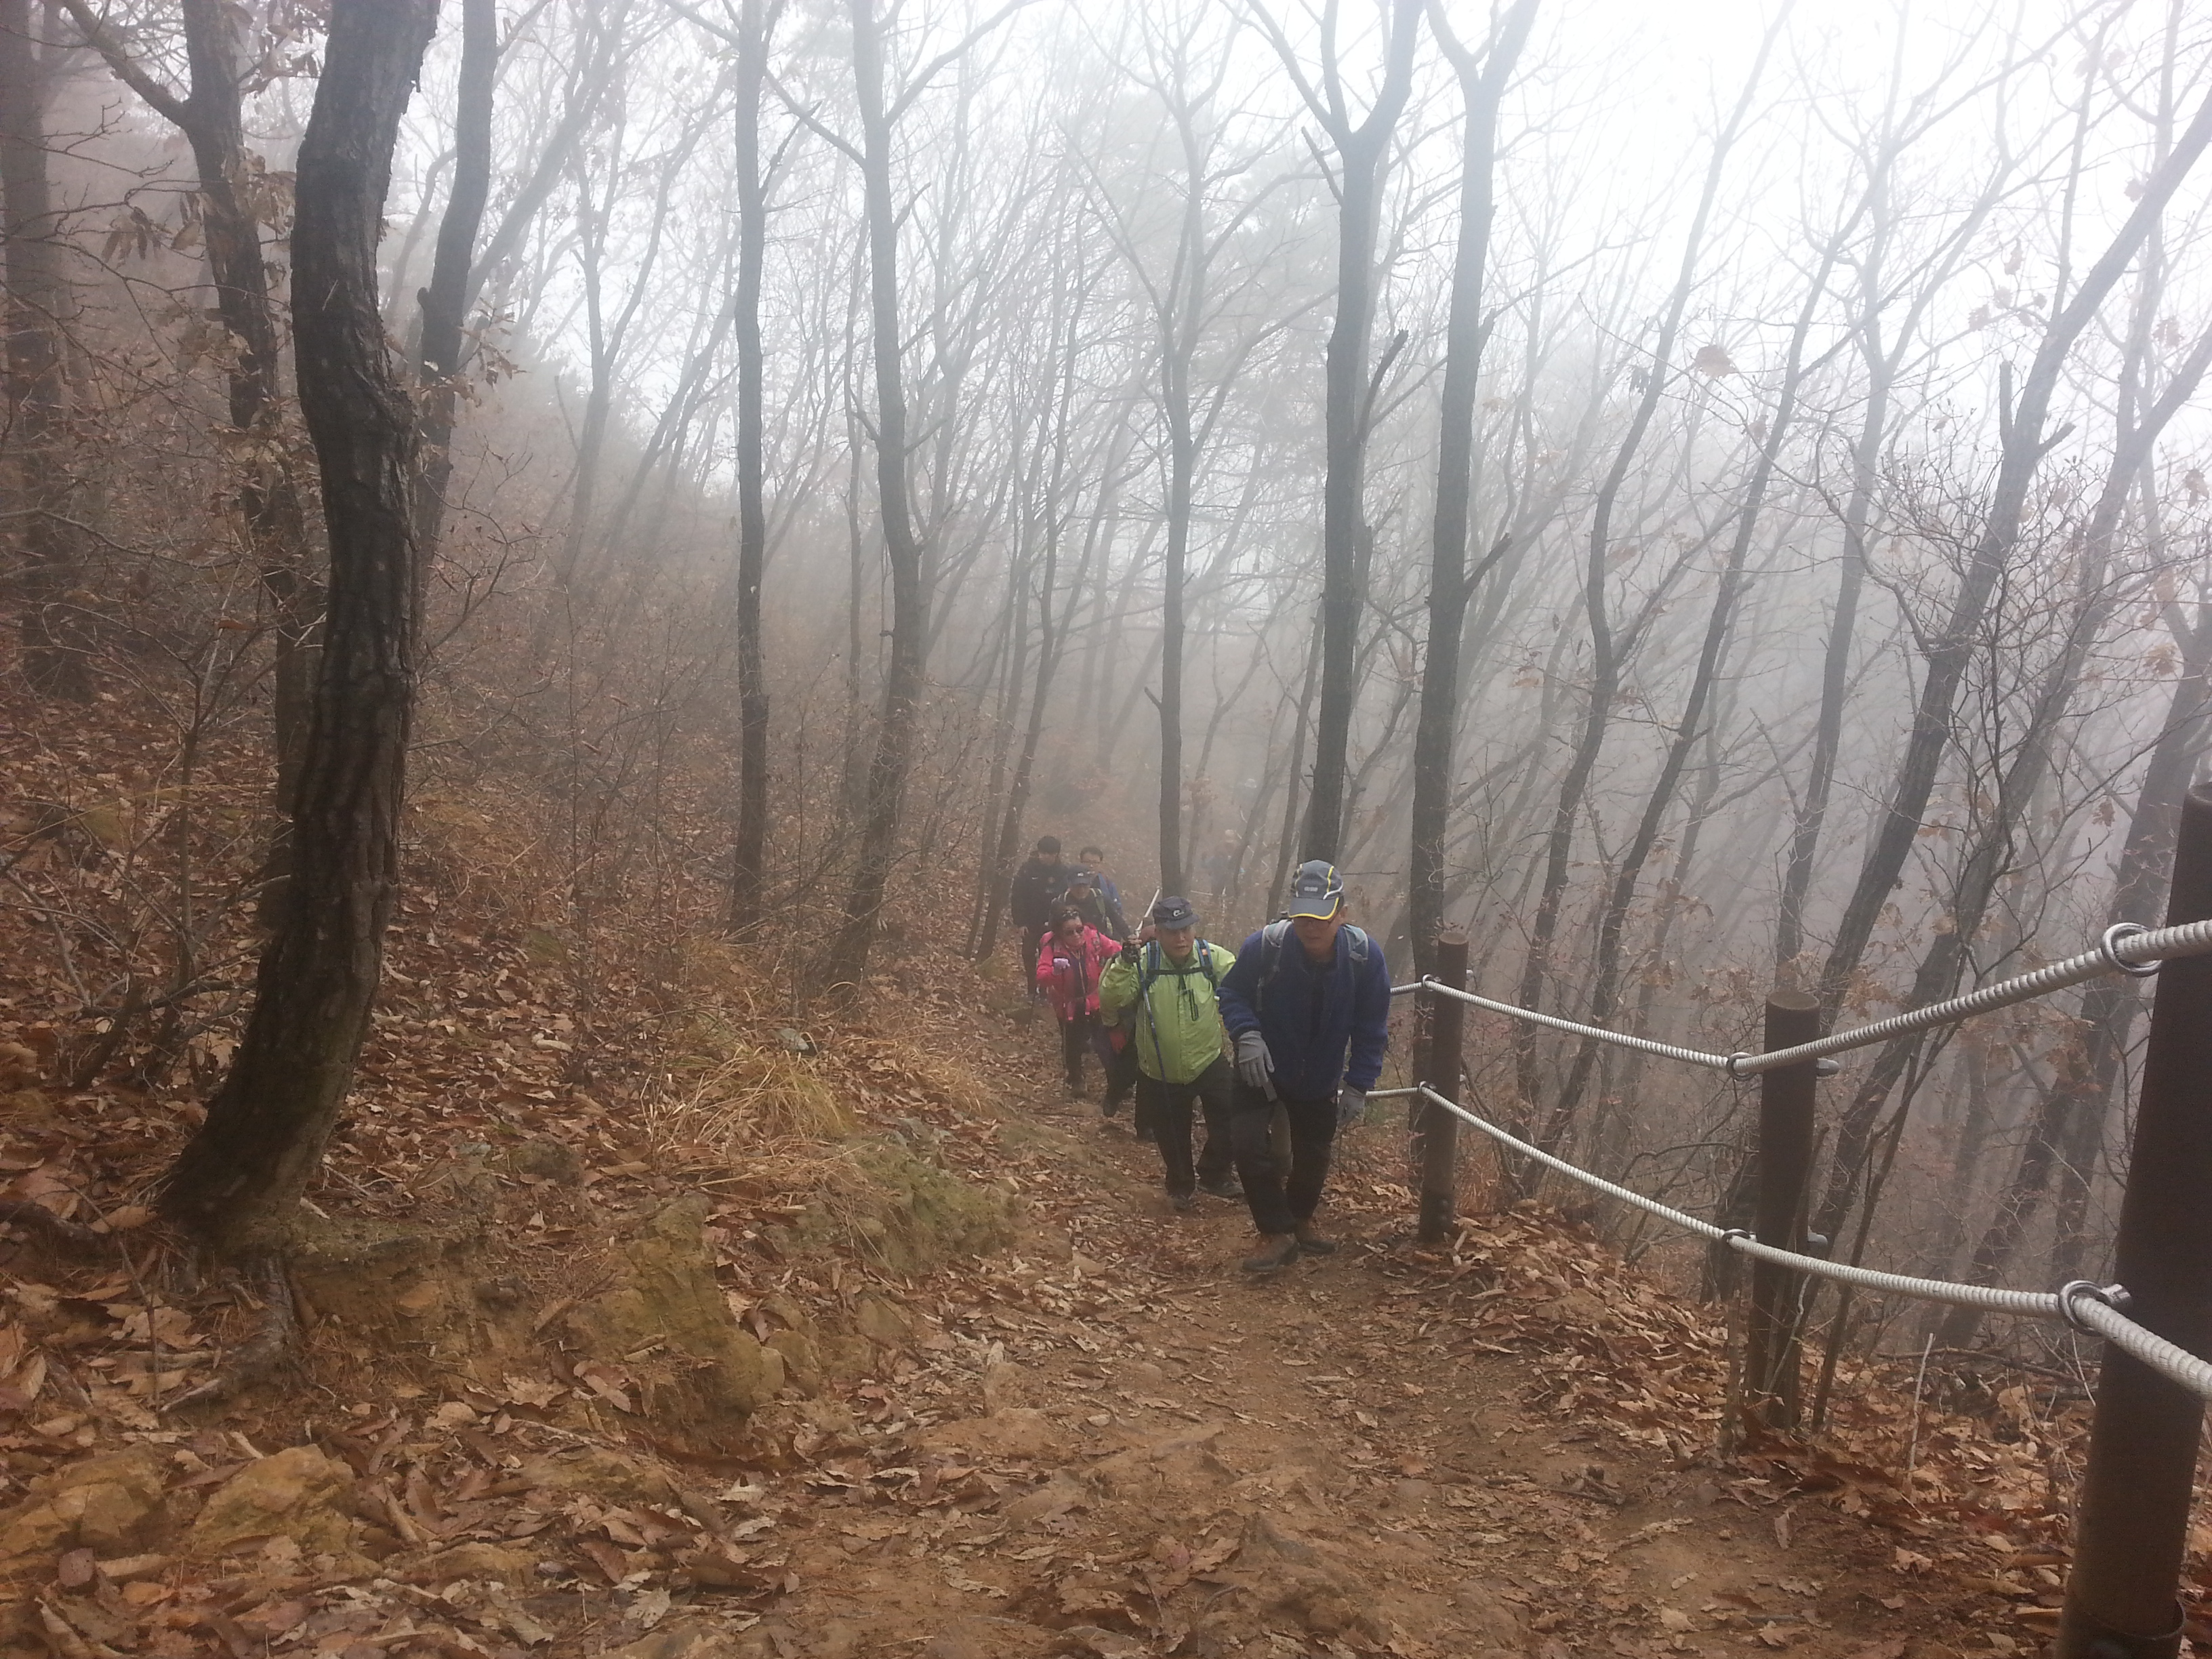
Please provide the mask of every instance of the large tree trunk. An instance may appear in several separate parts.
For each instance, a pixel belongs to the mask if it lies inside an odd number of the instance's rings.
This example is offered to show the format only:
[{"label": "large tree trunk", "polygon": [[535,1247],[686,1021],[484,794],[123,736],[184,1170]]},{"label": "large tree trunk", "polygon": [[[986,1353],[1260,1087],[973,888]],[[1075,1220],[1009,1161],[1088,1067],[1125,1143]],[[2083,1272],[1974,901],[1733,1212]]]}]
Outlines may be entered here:
[{"label": "large tree trunk", "polygon": [[322,74],[297,162],[294,331],[301,404],[320,466],[331,560],[328,612],[307,745],[293,809],[293,870],[276,927],[260,959],[254,1006],[229,1073],[209,1105],[207,1120],[167,1174],[161,1200],[165,1213],[222,1249],[241,1253],[276,1242],[320,1162],[368,1026],[398,878],[405,759],[414,696],[422,574],[413,543],[410,497],[415,415],[387,347],[378,307],[376,254],[393,144],[435,18],[435,0],[334,0]]},{"label": "large tree trunk", "polygon": [[1499,102],[1534,18],[1538,0],[1518,0],[1494,31],[1480,64],[1438,21],[1436,33],[1458,74],[1465,110],[1457,242],[1449,304],[1440,402],[1437,494],[1433,514],[1428,619],[1413,754],[1407,923],[1417,978],[1431,971],[1435,936],[1443,925],[1444,854],[1454,774],[1460,690],[1460,652],[1471,591],[1466,567],[1474,460],[1476,395],[1487,327],[1482,313],[1494,193]]},{"label": "large tree trunk", "polygon": [[21,518],[15,600],[25,675],[34,691],[47,697],[86,702],[92,693],[76,591],[82,585],[79,552],[68,519],[70,469],[60,450],[67,422],[64,367],[58,328],[71,298],[47,173],[45,115],[50,73],[35,44],[29,0],[0,0],[0,191],[4,191],[5,313],[9,447],[15,502],[29,511]]}]

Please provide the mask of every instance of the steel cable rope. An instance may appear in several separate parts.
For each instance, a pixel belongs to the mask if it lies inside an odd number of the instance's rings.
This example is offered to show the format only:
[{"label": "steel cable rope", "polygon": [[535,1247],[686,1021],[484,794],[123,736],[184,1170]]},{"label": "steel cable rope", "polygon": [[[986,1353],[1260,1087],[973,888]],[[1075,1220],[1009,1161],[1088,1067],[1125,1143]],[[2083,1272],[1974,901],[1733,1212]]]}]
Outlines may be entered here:
[{"label": "steel cable rope", "polygon": [[2212,953],[2212,919],[2158,930],[2123,923],[2106,930],[2096,948],[2020,976],[1984,986],[1975,991],[1809,1042],[1761,1054],[1721,1054],[1691,1049],[1585,1024],[1493,1000],[1425,978],[1419,984],[1431,991],[1501,1015],[1611,1044],[1726,1073],[1739,1079],[1878,1043],[1889,1038],[1951,1023],[2049,994],[2110,972],[2151,974],[2159,961]]},{"label": "steel cable rope", "polygon": [[2118,1309],[2126,1294],[2122,1287],[2073,1280],[2056,1292],[2035,1292],[1916,1278],[1838,1263],[1761,1243],[1744,1230],[1723,1228],[1596,1176],[1523,1141],[1423,1084],[1410,1088],[1371,1091],[1369,1099],[1419,1096],[1441,1107],[1501,1145],[1598,1192],[1686,1231],[1748,1255],[1797,1271],[1868,1290],[2021,1316],[2063,1321],[2099,1335],[2201,1397],[2212,1399],[2212,1364],[2127,1318]]}]

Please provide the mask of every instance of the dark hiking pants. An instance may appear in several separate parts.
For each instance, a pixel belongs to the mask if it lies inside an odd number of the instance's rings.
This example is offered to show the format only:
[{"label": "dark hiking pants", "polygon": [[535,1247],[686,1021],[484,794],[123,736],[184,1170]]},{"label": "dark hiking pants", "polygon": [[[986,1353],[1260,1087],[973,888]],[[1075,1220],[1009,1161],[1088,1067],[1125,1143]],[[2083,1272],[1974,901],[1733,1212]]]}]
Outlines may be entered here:
[{"label": "dark hiking pants", "polygon": [[1263,1234],[1278,1235],[1294,1231],[1297,1223],[1310,1220],[1316,1209],[1327,1176],[1337,1123],[1337,1101],[1279,1098],[1288,1121],[1291,1146],[1287,1170],[1271,1146],[1269,1130],[1276,1102],[1238,1079],[1234,1086],[1231,1113],[1231,1139],[1237,1164],[1256,1229]]},{"label": "dark hiking pants", "polygon": [[[1166,1189],[1172,1197],[1192,1194],[1200,1182],[1211,1186],[1222,1184],[1232,1168],[1231,1108],[1233,1073],[1227,1059],[1218,1059],[1196,1079],[1187,1083],[1167,1083],[1140,1074],[1136,1083],[1138,1124],[1154,1128],[1164,1166]],[[1193,1165],[1194,1106],[1202,1111],[1206,1127],[1206,1145]]]}]

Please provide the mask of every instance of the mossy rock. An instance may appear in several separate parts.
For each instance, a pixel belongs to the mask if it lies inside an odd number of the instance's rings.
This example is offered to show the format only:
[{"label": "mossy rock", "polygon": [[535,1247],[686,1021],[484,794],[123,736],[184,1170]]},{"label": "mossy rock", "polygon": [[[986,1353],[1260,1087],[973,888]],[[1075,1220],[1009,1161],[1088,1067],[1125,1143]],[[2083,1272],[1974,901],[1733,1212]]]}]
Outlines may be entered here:
[{"label": "mossy rock", "polygon": [[927,1273],[950,1261],[1004,1249],[1014,1239],[1012,1194],[1005,1188],[978,1184],[917,1155],[900,1141],[884,1141],[860,1151],[857,1161],[884,1197],[877,1218],[881,1231],[870,1233],[869,1242],[885,1266],[905,1276]]},{"label": "mossy rock", "polygon": [[645,1219],[634,1237],[616,1252],[616,1285],[569,1316],[596,1355],[623,1363],[639,1386],[639,1409],[665,1437],[705,1453],[736,1449],[738,1431],[744,1419],[775,1395],[785,1381],[783,1357],[739,1328],[721,1292],[703,1233],[709,1206],[702,1196],[680,1197]]}]

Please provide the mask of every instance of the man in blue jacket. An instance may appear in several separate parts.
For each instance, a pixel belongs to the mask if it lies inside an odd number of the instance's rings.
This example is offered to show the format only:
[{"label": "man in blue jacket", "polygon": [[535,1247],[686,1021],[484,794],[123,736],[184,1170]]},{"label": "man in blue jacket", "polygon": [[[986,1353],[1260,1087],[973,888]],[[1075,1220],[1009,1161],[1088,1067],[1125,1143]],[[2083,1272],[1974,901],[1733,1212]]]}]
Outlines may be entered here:
[{"label": "man in blue jacket", "polygon": [[[1337,1248],[1313,1225],[1336,1133],[1364,1114],[1366,1094],[1378,1079],[1388,1036],[1391,985],[1382,951],[1366,933],[1344,921],[1342,881],[1333,865],[1316,860],[1301,866],[1292,881],[1288,915],[1249,937],[1218,989],[1221,1014],[1234,1048],[1237,1078],[1231,1127],[1237,1165],[1261,1242],[1259,1251],[1242,1264],[1247,1273],[1272,1273],[1304,1255],[1328,1255]],[[1286,1172],[1271,1150],[1268,1133],[1273,1109],[1279,1103],[1288,1116],[1291,1151]]]}]

